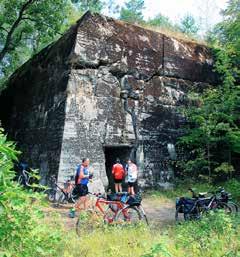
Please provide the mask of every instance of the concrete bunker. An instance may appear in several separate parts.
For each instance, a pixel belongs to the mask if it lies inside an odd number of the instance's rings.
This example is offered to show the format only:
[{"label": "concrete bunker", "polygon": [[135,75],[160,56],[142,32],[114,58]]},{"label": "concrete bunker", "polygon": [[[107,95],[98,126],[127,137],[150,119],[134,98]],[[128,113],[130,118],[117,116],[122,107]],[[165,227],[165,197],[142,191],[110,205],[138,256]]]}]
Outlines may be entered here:
[{"label": "concrete bunker", "polygon": [[[64,181],[75,173],[75,167],[83,157],[89,157],[94,173],[94,179],[91,185],[92,189],[98,191],[113,185],[111,173],[111,167],[117,156],[124,162],[129,155],[135,153],[139,172],[138,182],[140,186],[145,187],[161,186],[171,182],[173,177],[171,169],[165,163],[169,158],[174,160],[180,156],[174,146],[179,136],[184,133],[183,126],[186,122],[183,116],[179,111],[179,107],[188,105],[187,92],[193,88],[203,89],[216,81],[216,74],[212,71],[213,61],[211,50],[205,46],[194,42],[188,42],[117,20],[88,12],[56,42],[48,46],[18,69],[11,77],[5,90],[0,95],[0,119],[10,139],[15,140],[23,154],[23,158],[34,168],[39,168],[44,183],[48,183],[49,176],[55,175],[59,181]],[[11,103],[11,108],[6,108],[5,103]]]}]

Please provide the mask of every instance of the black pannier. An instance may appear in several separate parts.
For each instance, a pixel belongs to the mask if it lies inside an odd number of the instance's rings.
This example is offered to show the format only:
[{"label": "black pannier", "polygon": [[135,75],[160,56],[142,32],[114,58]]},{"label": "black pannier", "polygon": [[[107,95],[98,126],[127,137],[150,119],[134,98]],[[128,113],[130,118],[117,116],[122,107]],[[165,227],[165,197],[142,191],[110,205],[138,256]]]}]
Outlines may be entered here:
[{"label": "black pannier", "polygon": [[137,206],[141,204],[142,198],[140,194],[136,194],[133,196],[129,196],[128,201],[127,199],[127,204],[131,205],[132,206]]}]

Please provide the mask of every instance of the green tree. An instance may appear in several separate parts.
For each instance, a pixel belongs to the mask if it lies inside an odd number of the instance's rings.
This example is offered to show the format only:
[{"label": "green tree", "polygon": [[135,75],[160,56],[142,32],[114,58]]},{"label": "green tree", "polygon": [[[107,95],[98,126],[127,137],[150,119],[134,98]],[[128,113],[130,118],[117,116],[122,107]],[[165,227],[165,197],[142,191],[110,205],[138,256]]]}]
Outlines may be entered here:
[{"label": "green tree", "polygon": [[118,13],[119,15],[120,7],[118,4],[117,5],[115,0],[109,0],[107,1],[106,1],[105,5],[107,6],[108,14],[108,15],[113,16],[117,15]]},{"label": "green tree", "polygon": [[211,35],[215,46],[217,45],[218,49],[215,49],[216,57],[215,68],[219,75],[221,82],[219,85],[206,91],[195,99],[195,105],[184,110],[189,122],[187,133],[184,137],[182,137],[180,142],[184,145],[186,152],[190,153],[188,160],[184,165],[185,170],[192,172],[198,168],[197,173],[208,175],[209,178],[212,177],[218,178],[227,173],[230,178],[234,170],[233,165],[232,156],[239,158],[240,150],[240,125],[239,121],[240,111],[240,89],[239,68],[240,46],[239,36],[240,28],[240,17],[239,12],[240,6],[240,2],[236,0],[231,0],[224,12],[224,21],[217,25],[214,31],[215,35]]},{"label": "green tree", "polygon": [[131,23],[142,23],[144,19],[143,16],[144,4],[144,0],[128,0],[125,4],[125,6],[121,8],[120,13],[120,19]]},{"label": "green tree", "polygon": [[171,28],[175,27],[174,26],[169,19],[169,18],[159,13],[159,14],[154,17],[149,19],[147,22],[148,25],[158,27]]},{"label": "green tree", "polygon": [[189,14],[188,14],[184,16],[181,20],[179,27],[180,31],[187,34],[191,35],[195,35],[199,31],[199,27],[196,22],[193,16]]},{"label": "green tree", "polygon": [[70,14],[71,6],[68,0],[44,0],[40,1],[36,0],[11,0],[13,1],[4,0],[0,1],[0,77],[1,81],[6,80],[9,75],[18,67],[30,57],[62,34],[68,24],[68,20],[66,18]]},{"label": "green tree", "polygon": [[192,106],[184,111],[189,123],[187,134],[181,138],[181,144],[183,144],[187,152],[190,153],[190,159],[186,164],[185,168],[189,171],[195,173],[195,175],[206,175],[209,179],[220,174],[214,174],[220,170],[219,166],[223,167],[223,163],[227,163],[231,166],[232,161],[231,157],[233,153],[240,153],[240,143],[238,117],[240,113],[239,109],[240,103],[240,87],[237,87],[233,90],[229,90],[229,87],[224,87],[220,89],[209,89],[202,95],[195,98],[195,106]]},{"label": "green tree", "polygon": [[215,39],[220,47],[224,48],[227,53],[230,57],[230,61],[234,67],[231,68],[235,68],[233,72],[234,72],[234,77],[239,79],[239,71],[237,71],[236,68],[239,70],[240,68],[240,61],[239,63],[240,55],[240,36],[239,38],[240,32],[240,1],[238,0],[230,0],[226,9],[223,11],[224,21],[218,24],[215,29],[213,33],[214,33],[214,36],[212,35]]},{"label": "green tree", "polygon": [[72,1],[77,7],[82,14],[87,11],[96,12],[100,13],[102,10],[105,4],[103,1],[99,0],[72,0]]}]

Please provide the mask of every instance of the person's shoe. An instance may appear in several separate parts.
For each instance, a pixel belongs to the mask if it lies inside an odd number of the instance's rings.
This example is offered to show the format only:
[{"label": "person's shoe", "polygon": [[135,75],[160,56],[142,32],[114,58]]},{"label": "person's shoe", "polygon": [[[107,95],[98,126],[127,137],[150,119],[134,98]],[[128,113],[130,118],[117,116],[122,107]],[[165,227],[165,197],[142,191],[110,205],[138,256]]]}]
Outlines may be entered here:
[{"label": "person's shoe", "polygon": [[75,212],[76,212],[75,208],[71,208],[69,213],[69,217],[72,218],[76,217],[75,216]]}]

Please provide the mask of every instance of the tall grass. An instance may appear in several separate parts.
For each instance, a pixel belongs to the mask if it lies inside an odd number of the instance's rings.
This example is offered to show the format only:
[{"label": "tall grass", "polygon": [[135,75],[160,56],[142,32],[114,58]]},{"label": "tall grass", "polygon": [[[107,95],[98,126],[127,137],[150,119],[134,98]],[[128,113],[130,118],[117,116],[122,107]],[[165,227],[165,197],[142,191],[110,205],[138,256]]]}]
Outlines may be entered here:
[{"label": "tall grass", "polygon": [[152,244],[157,243],[161,238],[160,234],[154,235],[149,229],[144,226],[129,227],[111,226],[105,226],[100,229],[98,229],[92,233],[88,234],[87,233],[81,238],[77,237],[74,231],[68,234],[64,246],[64,250],[61,256],[68,257],[76,257],[81,256],[94,257],[98,256],[105,257],[103,256],[133,257],[140,256],[151,248]]},{"label": "tall grass", "polygon": [[99,257],[110,257],[114,256],[125,257],[155,257],[159,256],[178,257],[218,257],[222,256],[235,257],[240,256],[240,222],[238,217],[233,217],[227,216],[221,212],[219,213],[212,213],[207,217],[199,221],[185,223],[181,225],[169,227],[163,231],[161,228],[150,228],[142,226],[130,227],[115,227],[107,226],[97,230],[91,234],[85,234],[82,238],[78,238],[74,232],[68,233],[65,239],[59,256],[68,257]]}]

